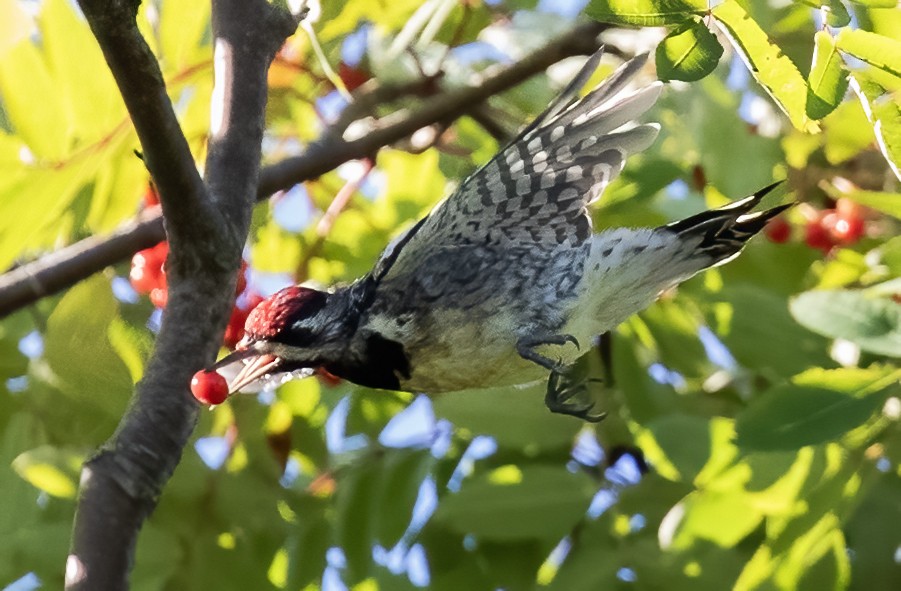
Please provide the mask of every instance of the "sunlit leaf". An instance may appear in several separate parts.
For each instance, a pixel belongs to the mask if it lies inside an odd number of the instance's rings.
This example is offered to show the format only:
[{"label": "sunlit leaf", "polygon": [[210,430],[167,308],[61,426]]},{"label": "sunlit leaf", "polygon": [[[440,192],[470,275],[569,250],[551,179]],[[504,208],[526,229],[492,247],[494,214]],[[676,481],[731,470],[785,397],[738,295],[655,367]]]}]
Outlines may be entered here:
[{"label": "sunlit leaf", "polygon": [[841,0],[800,0],[800,3],[807,5],[820,10],[829,26],[834,27],[843,27],[848,25],[851,21],[849,12],[842,3]]},{"label": "sunlit leaf", "polygon": [[843,29],[836,39],[836,45],[838,49],[897,76],[901,76],[901,41],[859,29]]},{"label": "sunlit leaf", "polygon": [[790,450],[835,439],[863,423],[883,404],[886,392],[901,379],[901,372],[889,369],[865,369],[814,370],[798,376],[791,383],[775,386],[769,390],[738,416],[736,426],[738,437],[737,442],[742,448],[758,450]]},{"label": "sunlit leaf", "polygon": [[701,79],[711,73],[717,65],[724,51],[718,40],[702,22],[693,20],[685,23],[672,32],[658,45],[655,55],[658,76],[663,80],[672,80],[693,81]]},{"label": "sunlit leaf", "polygon": [[897,178],[901,180],[901,108],[896,100],[889,94],[876,82],[863,76],[853,75],[850,79],[850,86],[857,95],[872,126],[879,148]]},{"label": "sunlit leaf", "polygon": [[808,79],[809,85],[807,100],[807,115],[813,119],[821,119],[833,111],[843,99],[848,85],[847,75],[843,67],[842,59],[836,49],[834,41],[831,35],[824,31],[818,31],[815,35],[815,45],[813,63]]},{"label": "sunlit leaf", "polygon": [[592,0],[585,9],[586,13],[597,20],[604,22],[648,26],[656,26],[683,22],[691,18],[693,14],[701,13],[708,8],[707,3],[700,0]]},{"label": "sunlit leaf", "polygon": [[48,445],[46,445],[20,454],[12,463],[12,466],[21,477],[37,488],[53,496],[63,498],[74,498],[77,491],[80,468],[85,455],[73,451]]},{"label": "sunlit leaf", "polygon": [[713,9],[712,14],[728,33],[736,49],[746,62],[751,73],[761,84],[798,129],[812,133],[819,131],[819,126],[806,115],[807,84],[797,67],[770,38],[736,0],[727,0]]}]

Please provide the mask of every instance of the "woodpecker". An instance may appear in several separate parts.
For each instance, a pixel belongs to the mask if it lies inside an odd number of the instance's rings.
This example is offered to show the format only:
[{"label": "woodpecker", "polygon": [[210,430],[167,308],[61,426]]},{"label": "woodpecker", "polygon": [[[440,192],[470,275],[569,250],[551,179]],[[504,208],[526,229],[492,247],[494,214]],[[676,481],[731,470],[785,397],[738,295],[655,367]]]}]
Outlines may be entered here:
[{"label": "woodpecker", "polygon": [[325,292],[301,286],[286,287],[258,305],[247,318],[244,340],[214,368],[244,363],[229,387],[233,393],[262,378],[288,372],[322,369],[361,386],[432,394],[548,380],[545,401],[550,410],[595,421],[604,415],[592,414],[584,385],[573,380],[570,369],[592,340],[651,304],[659,294],[705,269],[728,262],[739,254],[746,241],[789,205],[752,213],[753,209],[777,183],[723,207],[656,228],[617,228],[593,234],[588,207],[623,167],[628,155],[648,148],[657,136],[659,125],[633,123],[655,103],[663,85],[657,81],[630,93],[625,89],[647,61],[646,54],[628,61],[580,100],[577,95],[599,64],[600,52],[594,55],[549,108],[427,215],[388,246],[367,275],[349,285]]}]

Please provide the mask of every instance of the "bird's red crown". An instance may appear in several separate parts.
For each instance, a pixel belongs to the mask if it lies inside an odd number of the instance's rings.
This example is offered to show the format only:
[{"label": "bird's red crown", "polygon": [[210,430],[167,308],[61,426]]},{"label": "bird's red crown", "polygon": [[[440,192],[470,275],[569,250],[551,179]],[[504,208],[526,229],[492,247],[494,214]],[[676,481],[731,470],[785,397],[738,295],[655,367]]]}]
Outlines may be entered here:
[{"label": "bird's red crown", "polygon": [[292,323],[302,317],[311,315],[321,308],[326,298],[326,294],[316,290],[300,286],[290,286],[280,290],[257,305],[248,316],[245,325],[245,333],[254,339],[266,339],[274,337]]}]

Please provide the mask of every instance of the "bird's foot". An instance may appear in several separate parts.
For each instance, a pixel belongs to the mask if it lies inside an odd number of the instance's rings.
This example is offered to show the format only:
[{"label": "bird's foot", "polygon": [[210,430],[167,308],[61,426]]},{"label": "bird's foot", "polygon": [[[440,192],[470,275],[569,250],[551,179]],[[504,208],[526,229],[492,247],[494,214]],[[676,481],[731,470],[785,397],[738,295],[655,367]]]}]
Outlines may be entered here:
[{"label": "bird's foot", "polygon": [[591,381],[601,381],[594,379],[574,379],[564,371],[552,370],[549,377],[545,399],[545,404],[551,412],[571,415],[589,422],[600,422],[606,417],[606,413],[590,413],[596,404],[591,399],[587,384]]},{"label": "bird's foot", "polygon": [[559,372],[563,370],[563,364],[561,359],[553,360],[535,351],[535,347],[543,345],[564,345],[567,343],[571,343],[580,349],[579,341],[573,336],[566,334],[537,337],[523,337],[519,339],[516,345],[517,352],[522,358],[535,363],[553,372]]}]

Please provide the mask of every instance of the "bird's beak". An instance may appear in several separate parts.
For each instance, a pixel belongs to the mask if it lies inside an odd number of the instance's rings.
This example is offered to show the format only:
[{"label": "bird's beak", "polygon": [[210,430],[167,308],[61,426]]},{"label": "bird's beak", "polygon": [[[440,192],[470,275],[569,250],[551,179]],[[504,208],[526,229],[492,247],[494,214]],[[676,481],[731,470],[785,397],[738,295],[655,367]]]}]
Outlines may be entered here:
[{"label": "bird's beak", "polygon": [[243,366],[229,384],[229,394],[233,394],[269,374],[276,373],[282,361],[279,357],[269,353],[260,353],[251,347],[237,350],[220,360],[209,369],[214,371],[240,361],[245,361]]}]

